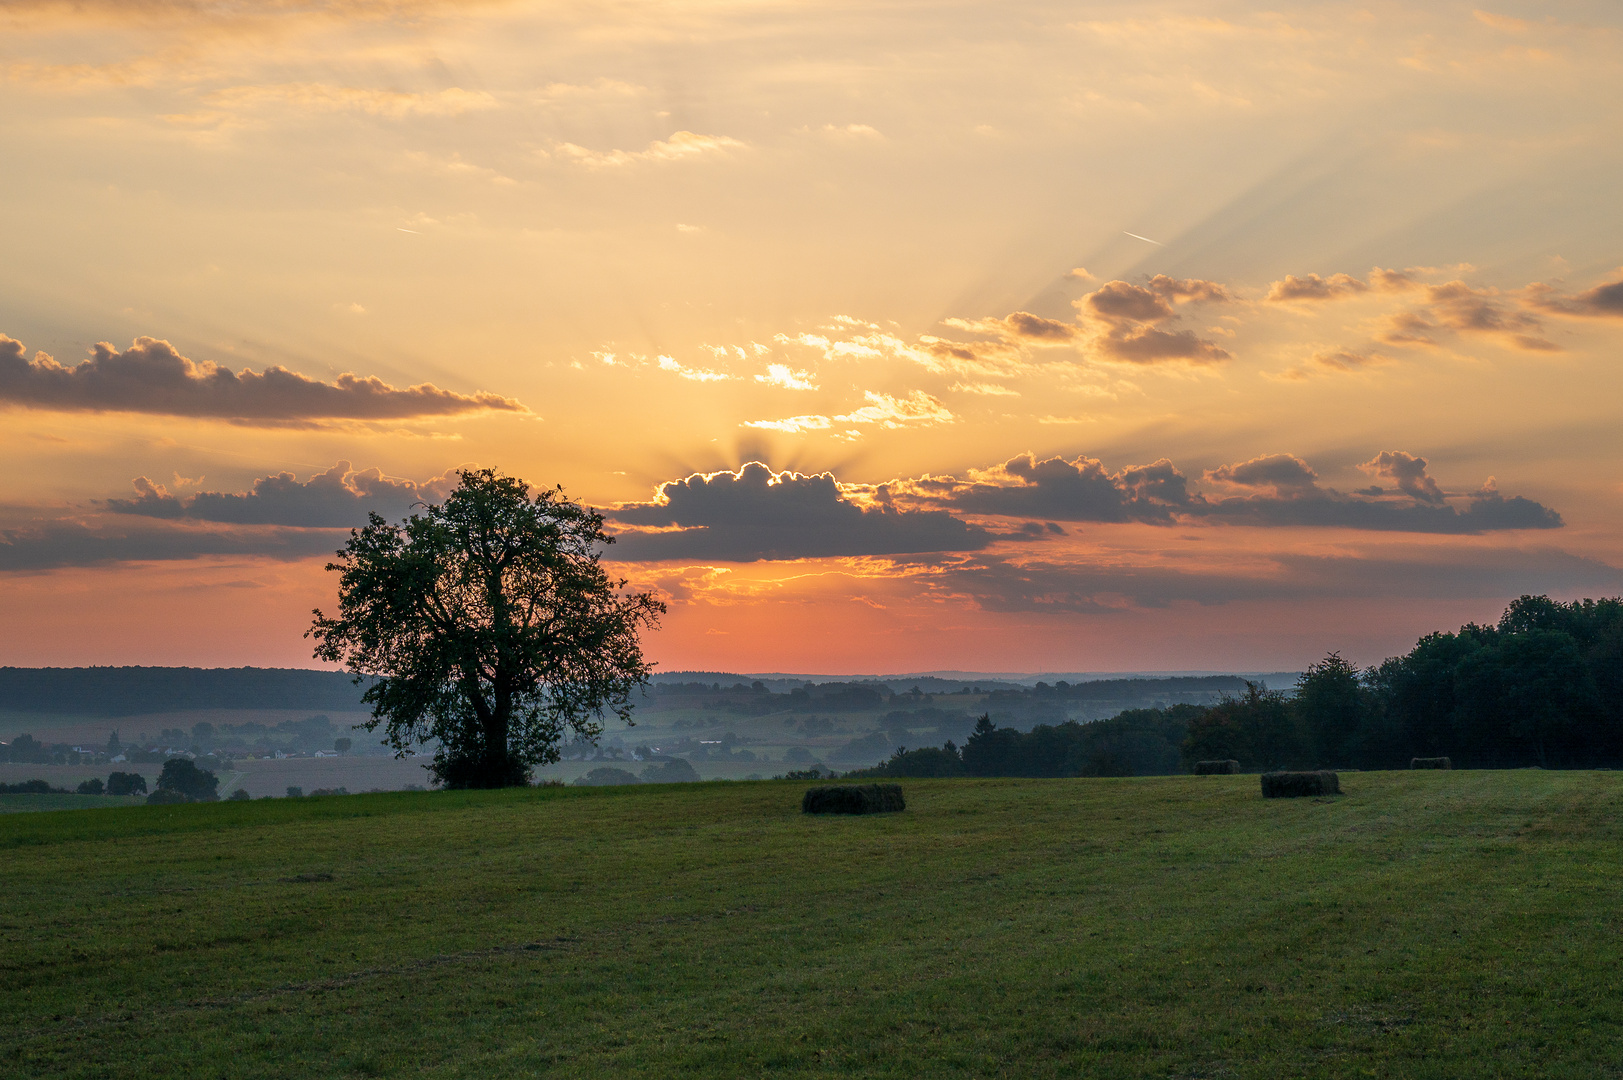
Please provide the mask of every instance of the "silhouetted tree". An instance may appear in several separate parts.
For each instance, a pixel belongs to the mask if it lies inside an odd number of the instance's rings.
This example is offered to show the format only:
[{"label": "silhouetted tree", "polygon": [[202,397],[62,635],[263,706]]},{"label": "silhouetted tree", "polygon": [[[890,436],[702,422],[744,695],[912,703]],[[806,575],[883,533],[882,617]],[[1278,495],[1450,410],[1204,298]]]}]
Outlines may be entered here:
[{"label": "silhouetted tree", "polygon": [[330,619],[318,610],[309,635],[316,640],[315,658],[346,665],[358,678],[375,677],[362,699],[373,707],[369,731],[383,725],[398,755],[429,739],[438,740],[432,771],[447,787],[498,787],[526,783],[532,766],[558,760],[558,745],[567,728],[579,740],[596,740],[607,712],[630,722],[631,692],[647,682],[651,667],[643,660],[637,630],[655,625],[665,606],[648,594],[624,594],[599,566],[600,546],[611,542],[600,515],[550,489],[533,495],[522,481],[487,470],[461,471],[459,485],[444,502],[393,526],[374,513],[327,568],[340,572],[339,615]]},{"label": "silhouetted tree", "polygon": [[146,794],[148,789],[145,777],[140,774],[116,771],[109,775],[106,785],[106,794],[116,796],[127,796],[137,794]]},{"label": "silhouetted tree", "polygon": [[901,747],[886,761],[873,768],[849,774],[864,777],[909,777],[926,778],[957,777],[967,775],[967,769],[955,747],[950,743],[940,748],[922,748],[911,750]]},{"label": "silhouetted tree", "polygon": [[105,792],[105,786],[103,782],[100,778],[92,778],[82,782],[78,785],[76,790],[78,794],[89,795],[103,795]]},{"label": "silhouetted tree", "polygon": [[1020,758],[1019,747],[1022,733],[1011,728],[998,728],[991,720],[989,714],[983,714],[977,721],[961,752],[964,764],[969,774],[975,776],[1001,776],[1020,775],[1016,770]]},{"label": "silhouetted tree", "polygon": [[1301,722],[1313,759],[1318,766],[1328,768],[1352,766],[1352,755],[1365,731],[1371,705],[1358,668],[1342,658],[1338,652],[1331,652],[1321,661],[1308,667],[1298,680],[1292,706]]},{"label": "silhouetted tree", "polygon": [[194,802],[218,800],[218,780],[214,773],[197,767],[193,761],[183,757],[173,757],[166,762],[157,781],[157,791],[178,794],[188,801]]},{"label": "silhouetted tree", "polygon": [[1240,697],[1226,697],[1190,720],[1183,750],[1185,761],[1236,759],[1247,769],[1266,769],[1300,764],[1307,755],[1307,740],[1284,695],[1248,680],[1245,694]]}]

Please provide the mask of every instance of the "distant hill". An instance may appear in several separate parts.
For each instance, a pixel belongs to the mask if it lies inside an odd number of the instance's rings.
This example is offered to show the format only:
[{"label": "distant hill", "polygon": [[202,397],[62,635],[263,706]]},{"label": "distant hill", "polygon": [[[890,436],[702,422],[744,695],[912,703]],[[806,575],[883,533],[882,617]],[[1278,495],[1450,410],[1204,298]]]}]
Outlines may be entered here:
[{"label": "distant hill", "polygon": [[355,685],[347,673],[304,669],[143,667],[20,668],[0,667],[0,710],[35,713],[116,716],[191,709],[272,709],[360,711],[363,687]]}]

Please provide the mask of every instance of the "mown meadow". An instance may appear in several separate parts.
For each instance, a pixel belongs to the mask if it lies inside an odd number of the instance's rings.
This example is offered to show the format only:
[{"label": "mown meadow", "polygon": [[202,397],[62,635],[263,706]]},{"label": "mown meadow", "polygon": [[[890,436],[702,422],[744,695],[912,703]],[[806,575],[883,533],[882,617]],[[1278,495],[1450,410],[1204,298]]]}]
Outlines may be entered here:
[{"label": "mown meadow", "polygon": [[806,817],[797,812],[805,784],[782,782],[389,794],[7,815],[0,819],[0,1074],[47,1077],[963,1076],[1282,1077],[1616,1076],[1623,1037],[1623,829],[1620,773],[1530,771],[1343,773],[1341,798],[1261,800],[1256,776],[905,782],[906,812],[862,817]]}]

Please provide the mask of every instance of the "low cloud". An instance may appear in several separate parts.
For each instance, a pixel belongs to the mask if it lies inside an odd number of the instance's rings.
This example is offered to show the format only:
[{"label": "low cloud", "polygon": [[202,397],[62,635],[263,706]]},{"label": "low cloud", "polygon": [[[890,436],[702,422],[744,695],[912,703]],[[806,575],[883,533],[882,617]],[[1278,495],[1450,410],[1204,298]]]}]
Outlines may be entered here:
[{"label": "low cloud", "polygon": [[812,373],[805,371],[794,371],[787,365],[769,363],[767,375],[754,375],[754,381],[786,389],[801,391],[812,391],[817,389],[817,385],[812,381]]},{"label": "low cloud", "polygon": [[675,374],[684,379],[701,382],[725,381],[733,377],[723,373],[705,369],[692,368],[683,365],[670,356],[661,355],[656,359],[660,370]]},{"label": "low cloud", "polygon": [[1166,458],[1147,466],[1129,467],[1112,475],[1098,459],[1081,457],[1071,460],[1055,457],[1039,460],[1028,452],[962,480],[945,477],[896,482],[881,489],[961,512],[1052,521],[1124,522],[1139,521],[1171,522],[1174,509],[1189,504],[1185,478]]},{"label": "low cloud", "polygon": [[939,510],[904,510],[881,504],[865,508],[852,501],[831,474],[777,473],[757,461],[731,472],[698,473],[660,485],[652,502],[627,504],[605,512],[611,520],[633,528],[622,533],[609,554],[624,560],[708,559],[733,562],[977,550],[992,542],[994,535]]},{"label": "low cloud", "polygon": [[1436,482],[1427,472],[1428,460],[1400,451],[1383,451],[1370,460],[1361,464],[1359,468],[1375,476],[1395,481],[1400,491],[1422,502],[1440,506],[1447,498]]},{"label": "low cloud", "polygon": [[331,383],[314,380],[280,366],[237,372],[209,361],[194,361],[181,355],[168,341],[142,336],[122,353],[106,342],[95,345],[89,359],[69,368],[40,351],[28,361],[22,343],[0,334],[0,405],[68,411],[127,412],[270,423],[341,419],[380,420],[456,415],[479,411],[527,412],[518,401],[486,392],[466,396],[425,383],[400,390],[376,378],[344,373]]},{"label": "low cloud", "polygon": [[617,149],[606,151],[596,151],[571,143],[559,143],[555,152],[558,156],[592,168],[615,168],[644,163],[666,163],[696,160],[725,155],[732,151],[745,149],[746,143],[726,136],[700,134],[687,131],[677,131],[666,140],[655,140],[642,151],[628,151]]},{"label": "low cloud", "polygon": [[393,518],[405,516],[417,502],[441,502],[459,482],[454,471],[421,483],[385,477],[379,469],[353,470],[350,461],[340,461],[333,467],[301,482],[290,471],[256,479],[247,492],[198,492],[183,496],[170,494],[164,487],[141,475],[132,482],[137,494],[134,498],[105,500],[104,508],[111,513],[174,520],[189,520],[236,524],[324,528],[364,526],[369,511]]},{"label": "low cloud", "polygon": [[281,528],[229,529],[152,522],[111,528],[74,521],[51,521],[13,529],[0,529],[0,572],[26,572],[131,562],[187,560],[208,557],[253,557],[292,560],[333,553],[343,544],[347,534],[341,530]]},{"label": "low cloud", "polygon": [[1379,598],[1409,600],[1501,599],[1529,592],[1560,593],[1578,591],[1612,594],[1623,587],[1623,570],[1600,561],[1552,549],[1452,549],[1385,547],[1375,551],[1332,555],[1261,553],[1250,567],[1200,570],[1142,563],[1125,558],[1066,561],[981,553],[912,562],[918,582],[936,592],[966,597],[984,610],[1001,612],[1110,615],[1133,609],[1159,609],[1182,603],[1209,607],[1248,602]]},{"label": "low cloud", "polygon": [[1439,285],[1425,287],[1427,302],[1424,311],[1434,322],[1459,332],[1492,336],[1513,347],[1527,351],[1560,351],[1560,346],[1544,338],[1542,321],[1531,313],[1516,309],[1502,299],[1498,290],[1473,288],[1462,281],[1455,280]]},{"label": "low cloud", "polygon": [[1286,454],[1268,455],[1205,472],[1208,481],[1246,492],[1228,497],[1199,497],[1190,505],[1189,516],[1227,524],[1266,527],[1334,527],[1364,530],[1446,534],[1470,534],[1506,530],[1563,528],[1560,514],[1522,496],[1504,498],[1491,480],[1480,489],[1465,496],[1463,508],[1453,505],[1428,472],[1426,460],[1401,451],[1383,451],[1359,468],[1397,483],[1397,492],[1389,493],[1378,487],[1350,494],[1320,486],[1318,474],[1300,458]]},{"label": "low cloud", "polygon": [[1536,307],[1548,312],[1562,315],[1613,318],[1623,318],[1623,280],[1602,284],[1572,296],[1563,296],[1551,287],[1542,283],[1537,283],[1529,287],[1529,301]]},{"label": "low cloud", "polygon": [[1334,274],[1327,278],[1322,278],[1317,274],[1310,273],[1301,278],[1288,274],[1284,279],[1272,283],[1265,299],[1274,302],[1334,300],[1357,295],[1370,291],[1370,285],[1345,273]]},{"label": "low cloud", "polygon": [[1468,495],[1449,496],[1428,473],[1426,460],[1403,451],[1382,451],[1360,468],[1396,484],[1395,490],[1376,487],[1350,493],[1322,486],[1319,475],[1305,460],[1290,454],[1269,454],[1207,470],[1200,479],[1212,490],[1192,491],[1185,475],[1168,459],[1111,472],[1097,459],[1019,456],[965,478],[934,476],[889,482],[878,490],[901,503],[968,513],[1052,521],[1141,522],[1165,525],[1203,523],[1260,527],[1306,527],[1444,534],[1476,534],[1490,531],[1561,528],[1560,514],[1527,498],[1502,496],[1492,481]]},{"label": "low cloud", "polygon": [[1177,360],[1196,366],[1212,365],[1232,359],[1232,353],[1188,330],[1167,330],[1160,325],[1178,318],[1175,305],[1182,303],[1228,303],[1233,297],[1223,285],[1198,279],[1177,279],[1158,274],[1140,286],[1116,279],[1075,301],[1080,318],[1095,331],[1087,342],[1094,354],[1104,359],[1137,365],[1150,365]]},{"label": "low cloud", "polygon": [[902,399],[881,393],[865,392],[864,397],[870,403],[845,415],[835,416],[836,420],[849,423],[874,424],[891,429],[913,426],[925,426],[951,422],[956,419],[940,400],[922,391],[914,391]]},{"label": "low cloud", "polygon": [[1297,496],[1317,490],[1318,474],[1301,458],[1288,454],[1271,454],[1205,471],[1204,478],[1207,482],[1236,487],[1268,489],[1276,497],[1285,498]]},{"label": "low cloud", "polygon": [[1286,369],[1275,377],[1287,380],[1302,380],[1318,376],[1359,373],[1390,362],[1389,358],[1377,352],[1361,353],[1340,349],[1314,353],[1308,360]]},{"label": "low cloud", "polygon": [[[831,429],[836,422],[847,425],[875,425],[888,429],[928,426],[953,422],[957,418],[939,399],[921,391],[913,391],[905,397],[899,398],[882,393],[864,392],[868,404],[846,413],[831,417],[822,415],[801,415],[775,420],[745,421],[743,427],[791,433]],[[861,431],[848,431],[846,435],[857,435]]]}]

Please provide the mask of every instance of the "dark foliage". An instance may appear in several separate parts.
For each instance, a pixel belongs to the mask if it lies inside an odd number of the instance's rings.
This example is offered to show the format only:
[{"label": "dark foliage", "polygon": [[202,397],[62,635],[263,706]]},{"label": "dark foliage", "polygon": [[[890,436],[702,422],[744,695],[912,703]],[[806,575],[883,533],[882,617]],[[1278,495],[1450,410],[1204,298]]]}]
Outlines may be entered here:
[{"label": "dark foliage", "polygon": [[101,795],[105,794],[105,786],[102,780],[98,778],[93,778],[82,782],[77,786],[76,793],[84,795]]},{"label": "dark foliage", "polygon": [[1132,709],[1110,719],[1081,723],[1070,721],[1055,725],[1038,725],[1028,732],[998,727],[984,714],[962,748],[962,759],[970,776],[1067,777],[1157,775],[1180,771],[1180,745],[1185,742],[1191,724],[1205,712],[1201,706],[1181,704],[1162,709]]},{"label": "dark foliage", "polygon": [[[1448,757],[1453,765],[1471,768],[1545,767],[1550,768],[1617,767],[1623,764],[1623,599],[1558,602],[1543,596],[1524,596],[1510,605],[1496,626],[1467,625],[1455,633],[1434,633],[1422,638],[1410,652],[1359,674],[1333,653],[1302,676],[1292,707],[1304,739],[1300,755],[1257,764],[1293,764],[1370,769],[1402,769],[1415,759]],[[1256,736],[1237,732],[1236,744]]]},{"label": "dark foliage", "polygon": [[248,801],[252,798],[247,791],[242,788],[238,788],[228,797],[228,801]]},{"label": "dark foliage", "polygon": [[1242,697],[1226,697],[1191,719],[1183,753],[1186,761],[1235,759],[1247,770],[1275,769],[1303,764],[1308,760],[1307,741],[1302,725],[1284,695],[1248,681]]},{"label": "dark foliage", "polygon": [[608,713],[630,722],[632,692],[646,684],[651,669],[641,653],[637,630],[655,624],[665,606],[648,594],[624,594],[600,567],[601,548],[611,542],[600,515],[550,489],[533,495],[522,481],[487,470],[462,470],[459,485],[441,505],[431,505],[396,526],[373,513],[366,528],[354,531],[331,569],[340,572],[339,615],[330,618],[318,612],[311,630],[317,659],[344,664],[359,678],[375,678],[363,699],[372,709],[369,731],[384,725],[390,743],[400,755],[431,739],[438,744],[432,770],[446,787],[499,787],[526,784],[532,766],[557,761],[564,732],[594,742]]},{"label": "dark foliage", "polygon": [[895,777],[938,778],[967,776],[968,772],[962,758],[953,744],[949,741],[943,748],[922,748],[911,750],[900,748],[888,760],[873,768],[847,773],[847,777]]},{"label": "dark foliage", "polygon": [[628,771],[611,767],[598,767],[574,781],[576,786],[616,786],[637,784],[641,782],[636,775]]},{"label": "dark foliage", "polygon": [[0,744],[0,760],[24,764],[49,764],[53,758],[49,750],[28,734],[20,734],[7,744]]},{"label": "dark foliage", "polygon": [[1263,798],[1299,797],[1341,794],[1338,777],[1335,772],[1324,770],[1312,771],[1277,771],[1261,775],[1261,789]]},{"label": "dark foliage", "polygon": [[1333,651],[1321,661],[1309,667],[1298,680],[1292,704],[1310,760],[1327,765],[1346,765],[1364,749],[1359,743],[1370,737],[1369,720],[1374,710],[1373,696],[1362,683],[1360,670]]},{"label": "dark foliage", "polygon": [[894,784],[841,784],[808,789],[803,797],[802,812],[806,814],[864,814],[900,811],[906,809],[901,786]]},{"label": "dark foliage", "polygon": [[155,795],[166,792],[178,795],[184,802],[218,801],[218,780],[214,773],[204,769],[199,769],[193,761],[183,757],[175,757],[166,762],[157,781]]},{"label": "dark foliage", "polygon": [[698,782],[701,778],[690,762],[680,757],[668,761],[651,764],[642,771],[641,778],[644,783],[661,783]]},{"label": "dark foliage", "polygon": [[41,779],[35,779],[12,784],[0,784],[0,794],[71,794],[66,788],[53,787],[46,781]]},{"label": "dark foliage", "polygon": [[1410,770],[1451,770],[1453,767],[1451,758],[1444,756],[1440,757],[1417,757],[1410,759]]},{"label": "dark foliage", "polygon": [[109,775],[106,785],[106,794],[117,796],[127,796],[137,794],[145,794],[148,790],[147,781],[143,775],[129,772],[115,771]]}]

